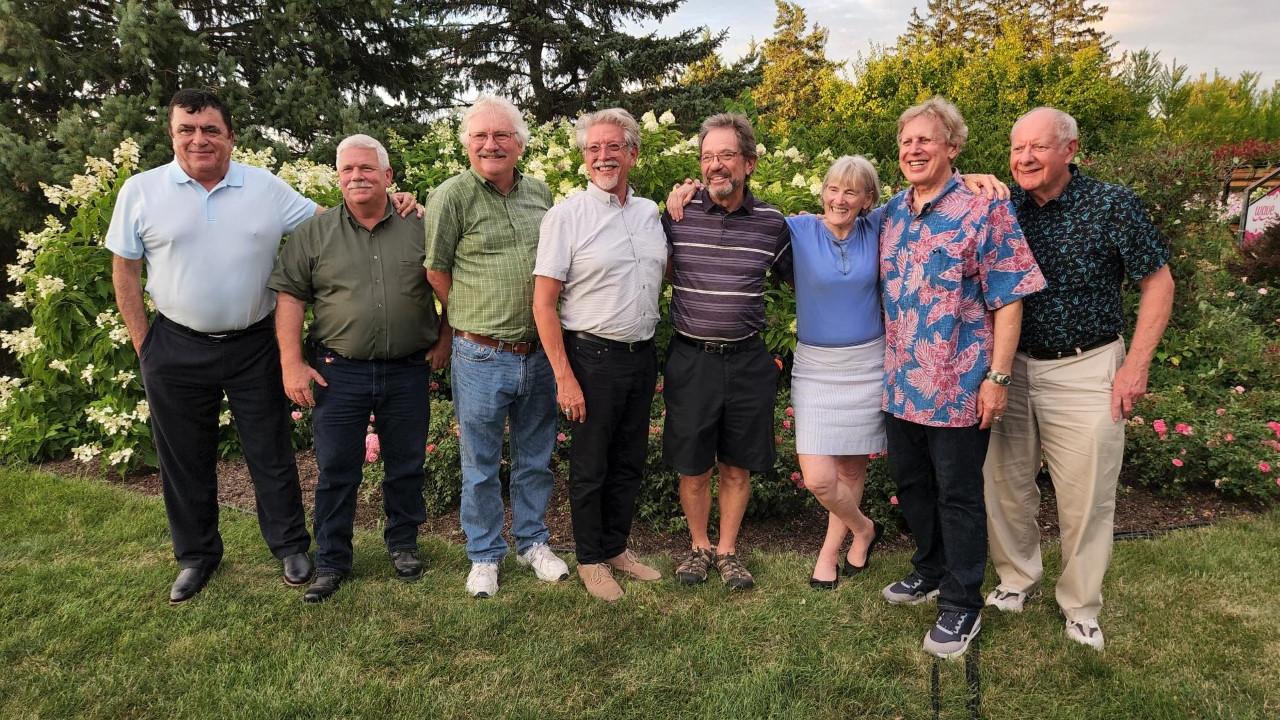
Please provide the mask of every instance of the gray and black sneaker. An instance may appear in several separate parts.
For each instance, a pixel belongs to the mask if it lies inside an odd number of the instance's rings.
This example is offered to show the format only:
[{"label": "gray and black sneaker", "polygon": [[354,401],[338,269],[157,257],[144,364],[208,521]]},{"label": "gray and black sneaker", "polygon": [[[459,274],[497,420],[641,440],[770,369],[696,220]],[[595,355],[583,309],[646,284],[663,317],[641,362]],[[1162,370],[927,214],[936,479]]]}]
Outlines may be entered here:
[{"label": "gray and black sneaker", "polygon": [[981,627],[980,611],[959,611],[943,610],[939,612],[935,626],[925,635],[922,646],[924,651],[943,659],[957,658],[966,652],[972,639],[977,635]]},{"label": "gray and black sneaker", "polygon": [[914,570],[903,579],[885,587],[882,591],[882,595],[889,603],[899,605],[915,605],[935,599],[939,593],[938,584],[927,581]]}]

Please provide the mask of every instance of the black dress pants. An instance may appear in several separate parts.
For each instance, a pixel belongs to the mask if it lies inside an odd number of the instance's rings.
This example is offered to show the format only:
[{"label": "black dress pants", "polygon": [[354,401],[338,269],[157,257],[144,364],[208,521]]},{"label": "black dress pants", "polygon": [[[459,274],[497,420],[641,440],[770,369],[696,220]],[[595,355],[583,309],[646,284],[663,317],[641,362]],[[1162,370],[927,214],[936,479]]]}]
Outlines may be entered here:
[{"label": "black dress pants", "polygon": [[651,405],[656,383],[656,357],[652,341],[629,350],[624,344],[585,339],[566,332],[565,339],[570,366],[584,393],[587,421],[574,425],[570,459],[570,502],[577,561],[581,564],[599,563],[620,554],[626,549],[646,460]]},{"label": "black dress pants", "polygon": [[218,337],[197,333],[158,314],[143,344],[140,359],[174,553],[180,567],[216,567],[222,558],[223,544],[218,529],[217,476],[219,410],[225,392],[254,485],[259,527],[269,548],[277,558],[308,550],[310,545],[290,435],[289,404],[284,392],[272,315],[245,330]]}]

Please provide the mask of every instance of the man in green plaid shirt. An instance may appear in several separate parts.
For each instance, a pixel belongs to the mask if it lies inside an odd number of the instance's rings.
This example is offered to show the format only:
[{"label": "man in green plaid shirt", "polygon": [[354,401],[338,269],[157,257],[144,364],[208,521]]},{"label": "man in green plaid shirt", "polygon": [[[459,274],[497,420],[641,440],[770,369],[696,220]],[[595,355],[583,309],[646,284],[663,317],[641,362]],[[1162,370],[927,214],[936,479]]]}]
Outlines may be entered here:
[{"label": "man in green plaid shirt", "polygon": [[567,566],[546,546],[550,535],[543,519],[554,483],[549,461],[556,439],[556,389],[552,370],[539,343],[532,313],[533,273],[541,220],[553,201],[551,192],[541,180],[523,175],[515,167],[529,139],[529,129],[517,109],[506,100],[484,95],[464,113],[459,136],[469,155],[470,169],[445,181],[429,195],[426,212],[426,267],[429,280],[453,329],[451,372],[455,408],[460,428],[463,484],[460,516],[472,565],[466,584],[467,592],[477,598],[491,597],[498,589],[498,566],[509,549],[503,536],[504,510],[499,472],[505,427],[510,427],[512,527],[520,563],[531,566],[540,580],[557,581],[568,578]]}]

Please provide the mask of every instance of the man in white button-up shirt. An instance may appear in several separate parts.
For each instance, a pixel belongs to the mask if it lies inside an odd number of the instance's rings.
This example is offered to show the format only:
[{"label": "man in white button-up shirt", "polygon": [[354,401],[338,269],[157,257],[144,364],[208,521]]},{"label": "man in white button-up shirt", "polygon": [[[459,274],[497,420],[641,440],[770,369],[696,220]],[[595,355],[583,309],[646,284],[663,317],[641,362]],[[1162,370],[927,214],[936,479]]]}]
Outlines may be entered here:
[{"label": "man in white button-up shirt", "polygon": [[581,117],[575,128],[591,183],[585,189],[548,210],[542,223],[535,271],[534,314],[539,335],[555,374],[559,408],[574,426],[570,460],[570,499],[579,575],[590,594],[610,602],[624,593],[612,574],[614,570],[639,580],[660,580],[660,572],[639,562],[626,546],[646,457],[650,407],[656,383],[656,360],[653,341],[667,250],[656,203],[636,196],[626,181],[640,151],[640,129],[629,112],[615,107]]}]

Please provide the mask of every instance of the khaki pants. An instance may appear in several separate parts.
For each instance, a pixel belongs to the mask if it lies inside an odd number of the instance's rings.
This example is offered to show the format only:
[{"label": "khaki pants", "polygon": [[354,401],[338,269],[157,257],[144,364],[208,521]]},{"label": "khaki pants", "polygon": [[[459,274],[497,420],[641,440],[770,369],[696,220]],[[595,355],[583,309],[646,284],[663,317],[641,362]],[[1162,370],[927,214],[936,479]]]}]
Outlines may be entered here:
[{"label": "khaki pants", "polygon": [[1111,421],[1111,391],[1114,374],[1124,359],[1124,343],[1120,341],[1078,355],[1055,360],[1036,360],[1019,352],[1015,357],[1008,403],[1002,422],[993,424],[989,449],[984,467],[986,503],[991,556],[1003,588],[1027,593],[1041,581],[1043,573],[1037,517],[1040,495],[1035,480],[1043,455],[1054,484],[1061,533],[1062,573],[1056,587],[1056,600],[1069,621],[1095,620],[1102,606],[1101,587],[1112,549],[1116,487],[1124,450],[1124,421]]}]

